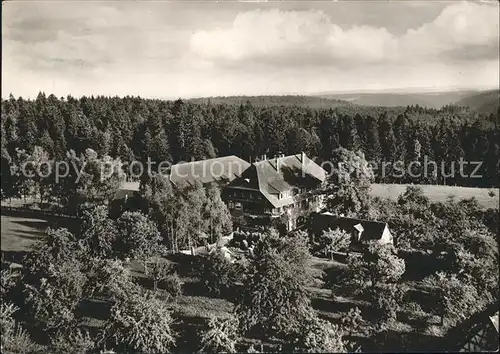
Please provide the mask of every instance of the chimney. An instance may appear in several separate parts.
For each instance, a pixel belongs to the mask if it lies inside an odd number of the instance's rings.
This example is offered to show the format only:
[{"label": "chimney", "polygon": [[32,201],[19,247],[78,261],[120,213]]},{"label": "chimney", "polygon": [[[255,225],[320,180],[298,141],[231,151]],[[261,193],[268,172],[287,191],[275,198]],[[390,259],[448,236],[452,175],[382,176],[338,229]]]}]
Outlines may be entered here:
[{"label": "chimney", "polygon": [[266,158],[266,154],[265,153],[262,157],[263,162],[265,159],[266,161],[267,156]]},{"label": "chimney", "polygon": [[281,155],[280,153],[276,159],[276,169],[279,173],[280,169],[280,165]]},{"label": "chimney", "polygon": [[301,155],[300,161],[303,163],[305,162],[305,154],[302,150]]},{"label": "chimney", "polygon": [[362,234],[364,230],[363,226],[359,223],[354,226],[354,228],[359,232],[356,235],[357,237],[358,242],[361,238],[361,234]]}]

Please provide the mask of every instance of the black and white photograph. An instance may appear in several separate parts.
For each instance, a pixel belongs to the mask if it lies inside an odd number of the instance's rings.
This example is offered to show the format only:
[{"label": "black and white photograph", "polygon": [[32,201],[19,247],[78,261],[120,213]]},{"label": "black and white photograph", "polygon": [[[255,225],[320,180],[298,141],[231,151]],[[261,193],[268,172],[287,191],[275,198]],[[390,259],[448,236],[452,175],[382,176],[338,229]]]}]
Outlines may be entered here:
[{"label": "black and white photograph", "polygon": [[329,1],[227,0],[3,0],[2,4],[1,81],[1,258],[0,351],[7,354],[322,353],[499,352],[500,2],[496,0],[333,0]]}]

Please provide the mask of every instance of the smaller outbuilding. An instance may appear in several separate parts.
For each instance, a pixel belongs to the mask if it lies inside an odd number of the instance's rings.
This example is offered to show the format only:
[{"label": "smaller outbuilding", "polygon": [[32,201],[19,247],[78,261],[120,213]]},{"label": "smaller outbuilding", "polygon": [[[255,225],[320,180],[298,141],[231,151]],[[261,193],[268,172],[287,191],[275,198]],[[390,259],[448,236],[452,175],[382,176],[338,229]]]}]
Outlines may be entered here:
[{"label": "smaller outbuilding", "polygon": [[387,223],[375,221],[366,220],[335,215],[328,212],[318,214],[313,214],[310,219],[309,226],[309,230],[314,239],[320,238],[324,231],[339,229],[348,233],[351,237],[351,249],[362,249],[368,242],[373,241],[379,242],[381,244],[393,244],[393,237],[390,231]]}]

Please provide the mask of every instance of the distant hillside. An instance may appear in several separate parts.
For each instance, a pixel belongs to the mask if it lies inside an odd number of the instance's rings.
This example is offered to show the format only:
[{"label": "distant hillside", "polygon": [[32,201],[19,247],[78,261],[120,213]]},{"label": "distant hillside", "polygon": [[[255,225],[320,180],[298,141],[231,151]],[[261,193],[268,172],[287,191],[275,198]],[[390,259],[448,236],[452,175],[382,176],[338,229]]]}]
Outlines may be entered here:
[{"label": "distant hillside", "polygon": [[253,105],[263,107],[280,105],[287,106],[299,106],[315,108],[333,108],[341,106],[347,106],[352,105],[351,103],[340,99],[330,98],[326,98],[311,96],[285,95],[287,96],[239,96],[217,97],[195,98],[188,101],[195,103],[205,103],[210,102],[213,104],[244,104],[248,101]]},{"label": "distant hillside", "polygon": [[499,90],[491,90],[471,95],[463,98],[455,103],[456,105],[463,106],[468,106],[472,110],[474,110],[480,113],[494,113],[498,111],[499,105]]},{"label": "distant hillside", "polygon": [[374,93],[323,93],[316,95],[322,98],[345,100],[354,104],[366,106],[379,106],[391,107],[417,105],[425,107],[438,109],[445,105],[448,105],[458,101],[472,94],[476,94],[478,91],[449,91],[451,92],[405,93],[390,93],[386,92]]},{"label": "distant hillside", "polygon": [[446,105],[468,106],[471,110],[481,113],[491,113],[497,111],[499,104],[499,92],[495,90],[483,91],[464,90],[460,91],[400,93],[381,92],[375,93],[323,93],[308,96],[304,95],[244,96],[209,97],[189,99],[194,103],[205,103],[239,105],[248,102],[255,106],[261,107],[274,106],[297,106],[315,108],[335,108],[351,110],[355,107],[358,109],[374,107],[399,107],[403,110],[405,106],[417,105],[429,108],[439,109]]}]

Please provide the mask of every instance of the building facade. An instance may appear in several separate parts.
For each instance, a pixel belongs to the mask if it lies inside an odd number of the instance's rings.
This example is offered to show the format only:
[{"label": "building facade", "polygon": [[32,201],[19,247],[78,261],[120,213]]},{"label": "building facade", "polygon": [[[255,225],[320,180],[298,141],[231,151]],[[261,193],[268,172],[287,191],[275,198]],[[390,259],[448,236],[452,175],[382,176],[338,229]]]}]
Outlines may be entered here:
[{"label": "building facade", "polygon": [[308,226],[309,232],[312,237],[314,243],[314,238],[319,238],[324,231],[339,229],[345,232],[350,236],[351,246],[352,250],[360,251],[364,250],[366,246],[369,242],[374,241],[380,244],[394,244],[394,240],[387,223],[346,217],[342,216],[338,216],[328,212],[318,214],[314,214],[311,218]]},{"label": "building facade", "polygon": [[252,163],[242,174],[227,185],[222,192],[222,197],[228,206],[233,219],[233,223],[236,228],[249,229],[265,228],[276,223],[281,223],[287,231],[295,229],[304,222],[304,217],[314,211],[320,210],[323,206],[323,199],[321,188],[326,178],[326,171],[303,153],[289,156],[280,155],[269,160],[264,156],[261,161]]}]

